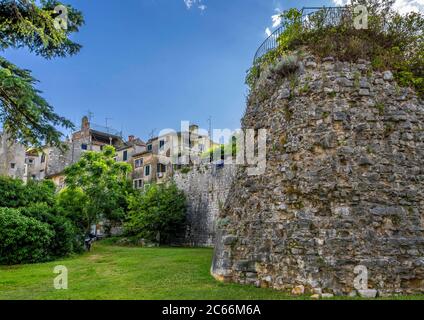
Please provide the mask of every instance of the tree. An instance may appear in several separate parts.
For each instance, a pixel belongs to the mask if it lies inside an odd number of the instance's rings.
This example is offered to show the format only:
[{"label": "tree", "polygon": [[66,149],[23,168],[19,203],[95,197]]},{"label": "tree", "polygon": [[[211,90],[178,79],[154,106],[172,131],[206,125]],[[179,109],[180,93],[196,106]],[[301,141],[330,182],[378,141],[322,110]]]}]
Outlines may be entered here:
[{"label": "tree", "polygon": [[59,213],[63,216],[71,220],[76,227],[84,234],[90,227],[92,220],[88,214],[87,208],[88,202],[88,197],[86,196],[81,188],[75,188],[71,189],[65,188],[57,194],[56,201],[56,206]]},{"label": "tree", "polygon": [[115,149],[111,146],[106,146],[102,152],[85,152],[79,161],[65,169],[65,183],[70,191],[75,192],[79,189],[85,194],[87,202],[86,208],[87,212],[87,233],[91,224],[97,222],[102,218],[109,220],[112,224],[119,223],[124,220],[128,205],[127,200],[129,195],[134,191],[130,182],[128,179],[128,175],[132,169],[130,165],[126,163],[116,162],[114,158],[116,154]]},{"label": "tree", "polygon": [[163,244],[168,244],[181,232],[184,225],[186,213],[186,198],[183,192],[177,188],[175,182],[168,185],[153,185],[144,193],[131,197],[129,208],[129,216],[128,220],[125,224],[125,229],[128,235],[135,236]]},{"label": "tree", "polygon": [[[76,54],[82,46],[71,41],[69,37],[72,33],[77,32],[84,22],[82,13],[70,6],[57,7],[62,4],[55,0],[0,0],[0,50],[11,48],[21,48],[26,47],[31,52],[48,59],[56,57],[64,57]],[[11,139],[16,140],[26,145],[39,146],[44,143],[49,145],[62,146],[61,140],[62,134],[57,127],[73,128],[73,124],[68,120],[56,114],[52,106],[40,95],[40,91],[35,88],[37,80],[33,78],[30,71],[21,69],[0,56],[0,120]],[[58,24],[60,20],[66,12],[68,14],[64,23]]]}]

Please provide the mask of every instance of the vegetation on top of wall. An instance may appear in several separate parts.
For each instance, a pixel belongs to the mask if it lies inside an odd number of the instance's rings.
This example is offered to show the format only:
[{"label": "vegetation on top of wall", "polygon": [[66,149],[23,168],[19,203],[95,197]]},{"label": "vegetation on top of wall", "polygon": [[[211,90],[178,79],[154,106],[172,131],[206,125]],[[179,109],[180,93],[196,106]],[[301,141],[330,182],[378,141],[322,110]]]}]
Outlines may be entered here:
[{"label": "vegetation on top of wall", "polygon": [[213,161],[224,159],[231,156],[235,158],[237,154],[237,139],[242,139],[242,137],[239,137],[239,134],[235,134],[235,135],[231,137],[231,141],[230,141],[225,144],[216,145],[216,146],[210,148],[201,154],[201,158],[204,159],[208,159],[212,162]]},{"label": "vegetation on top of wall", "polygon": [[302,12],[296,9],[285,11],[281,16],[284,30],[277,40],[278,44],[277,48],[269,52],[258,60],[248,73],[246,83],[252,89],[264,68],[277,62],[281,58],[289,55],[294,51],[305,46],[310,53],[322,58],[331,56],[341,61],[355,61],[362,59],[371,61],[373,69],[381,71],[392,70],[399,85],[414,87],[420,96],[424,96],[424,14],[413,12],[402,15],[393,9],[394,0],[354,0],[349,8],[353,10],[354,6],[361,4],[368,8],[368,29],[355,29],[352,19],[342,19],[339,23],[330,25],[326,24],[324,10],[310,16],[308,25],[313,27],[305,27],[302,21]]}]

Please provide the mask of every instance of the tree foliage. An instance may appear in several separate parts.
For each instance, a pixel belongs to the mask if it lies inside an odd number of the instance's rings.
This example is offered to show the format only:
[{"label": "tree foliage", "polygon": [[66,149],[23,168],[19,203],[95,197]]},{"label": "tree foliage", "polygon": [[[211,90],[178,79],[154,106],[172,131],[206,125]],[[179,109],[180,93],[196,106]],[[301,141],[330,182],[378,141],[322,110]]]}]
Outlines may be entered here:
[{"label": "tree foliage", "polygon": [[86,212],[88,225],[87,230],[91,224],[96,222],[101,218],[109,219],[112,223],[119,223],[124,219],[128,204],[127,203],[128,195],[134,192],[131,184],[127,178],[132,169],[129,164],[115,161],[116,150],[111,146],[106,146],[102,152],[85,152],[79,161],[65,169],[65,173],[66,177],[65,182],[70,192],[79,192],[76,190],[81,190],[85,196],[86,202]]},{"label": "tree foliage", "polygon": [[33,218],[48,225],[51,231],[53,232],[50,244],[47,247],[48,259],[61,258],[75,252],[81,252],[83,244],[84,236],[83,231],[79,230],[76,225],[73,224],[72,220],[61,214],[57,207],[48,205],[45,203],[35,203],[28,207],[24,207],[19,210],[21,214],[27,217]]},{"label": "tree foliage", "polygon": [[175,182],[168,185],[152,185],[146,192],[130,197],[129,216],[124,228],[129,236],[136,236],[154,242],[158,242],[161,244],[167,244],[180,233],[184,225],[186,210],[186,198],[183,192],[177,188]]},{"label": "tree foliage", "polygon": [[75,226],[82,232],[86,232],[90,225],[92,220],[88,214],[88,197],[86,196],[81,188],[65,188],[57,194],[56,201],[56,206],[59,213],[63,216],[67,218],[72,221]]},{"label": "tree foliage", "polygon": [[[29,181],[26,185],[19,179],[14,179],[6,177],[0,177],[0,210],[6,216],[10,218],[11,224],[4,224],[0,227],[3,241],[12,243],[14,244],[6,247],[10,250],[7,260],[2,261],[6,263],[33,262],[44,261],[56,258],[63,257],[75,252],[80,252],[83,244],[83,234],[85,229],[81,228],[76,222],[78,212],[66,214],[63,208],[56,204],[56,191],[53,183],[47,180],[39,182],[35,181]],[[39,250],[38,244],[30,244],[24,240],[24,237],[19,230],[26,230],[26,237],[29,239],[41,237],[43,239],[44,230],[47,225],[50,240],[48,242],[40,242],[45,246],[39,256],[36,251],[31,259],[26,256],[26,251],[19,246],[35,246],[35,250]],[[43,228],[33,227],[41,225],[24,218],[26,217],[33,219],[43,224]],[[17,228],[16,232],[12,232],[8,229],[12,227],[14,222]],[[75,197],[75,201],[80,201],[81,199]]]},{"label": "tree foliage", "polygon": [[0,264],[8,264],[31,263],[49,260],[49,249],[54,233],[47,224],[32,218],[22,215],[18,209],[4,208],[0,208]]},{"label": "tree foliage", "polygon": [[[84,22],[82,13],[70,6],[66,6],[68,12],[67,29],[55,27],[55,22],[58,14],[54,9],[60,2],[52,0],[0,0],[0,50],[26,48],[31,52],[48,59],[56,57],[64,57],[76,54],[82,46],[69,39],[72,33],[78,32],[79,28]],[[45,144],[58,146],[62,147],[61,140],[62,134],[57,127],[73,128],[73,124],[68,120],[56,114],[50,104],[41,96],[41,92],[35,88],[37,80],[33,78],[30,71],[22,69],[0,56],[0,120],[11,139],[16,139],[24,144],[38,146]]]},{"label": "tree foliage", "polygon": [[53,183],[47,180],[39,182],[35,181],[29,181],[26,185],[19,179],[14,179],[7,177],[0,177],[0,207],[18,208],[30,206],[36,203],[45,203],[51,206],[55,203],[55,187]]}]

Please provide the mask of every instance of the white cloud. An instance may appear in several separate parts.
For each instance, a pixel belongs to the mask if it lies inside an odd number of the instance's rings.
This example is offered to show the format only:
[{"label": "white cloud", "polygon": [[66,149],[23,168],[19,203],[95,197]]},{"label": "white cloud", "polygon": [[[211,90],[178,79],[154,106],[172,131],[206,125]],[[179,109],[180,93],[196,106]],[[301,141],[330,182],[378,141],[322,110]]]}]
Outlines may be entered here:
[{"label": "white cloud", "polygon": [[407,13],[412,11],[416,12],[420,12],[424,13],[424,0],[396,0],[394,6],[394,8],[402,14]]},{"label": "white cloud", "polygon": [[265,33],[267,36],[268,38],[272,33],[272,29],[274,29],[280,26],[282,22],[282,20],[281,16],[282,10],[278,8],[277,8],[273,10],[277,13],[271,16],[272,23],[272,27],[267,27],[265,31]]},{"label": "white cloud", "polygon": [[[404,14],[412,11],[415,12],[420,12],[424,13],[424,0],[395,0],[395,2],[393,8],[399,12],[399,13]],[[349,0],[333,0],[333,3],[338,6],[342,6],[351,3],[351,1]]]},{"label": "white cloud", "polygon": [[334,4],[338,6],[343,6],[351,2],[348,0],[333,0]]},{"label": "white cloud", "polygon": [[195,6],[202,12],[204,12],[207,8],[207,7],[203,2],[202,0],[184,0],[185,6],[186,4],[187,9],[191,9],[194,5]]},{"label": "white cloud", "polygon": [[185,6],[186,4],[187,9],[191,9],[191,8],[195,2],[197,0],[184,0]]},{"label": "white cloud", "polygon": [[276,15],[272,15],[271,18],[273,23],[272,27],[275,28],[279,26],[281,24],[282,20],[281,15],[279,14],[274,14]]},{"label": "white cloud", "polygon": [[270,28],[267,27],[265,31],[265,33],[267,36],[268,38],[272,33],[270,29]]}]

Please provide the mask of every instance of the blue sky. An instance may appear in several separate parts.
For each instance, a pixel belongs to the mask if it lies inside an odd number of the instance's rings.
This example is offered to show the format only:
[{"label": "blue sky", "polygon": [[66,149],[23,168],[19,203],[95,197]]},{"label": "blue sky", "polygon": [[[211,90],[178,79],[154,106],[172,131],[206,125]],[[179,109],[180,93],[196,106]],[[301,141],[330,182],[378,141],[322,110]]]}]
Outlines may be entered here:
[{"label": "blue sky", "polygon": [[110,118],[109,125],[123,131],[124,135],[133,134],[146,140],[153,128],[159,131],[166,128],[179,129],[180,121],[186,120],[199,124],[204,130],[208,128],[208,116],[212,117],[213,128],[237,129],[240,125],[240,119],[244,111],[247,91],[244,81],[246,70],[250,67],[255,50],[265,38],[265,29],[272,26],[271,16],[276,13],[276,8],[283,10],[291,7],[330,5],[331,1],[304,1],[242,0],[192,0],[190,9],[187,0],[70,0],[64,1],[83,11],[87,24],[72,38],[83,45],[81,52],[74,57],[47,61],[22,50],[9,50],[3,55],[19,66],[32,70],[35,77],[40,80],[38,87],[58,113],[70,119],[79,127],[81,117],[89,110],[94,113],[93,123],[104,125],[106,117]]}]

